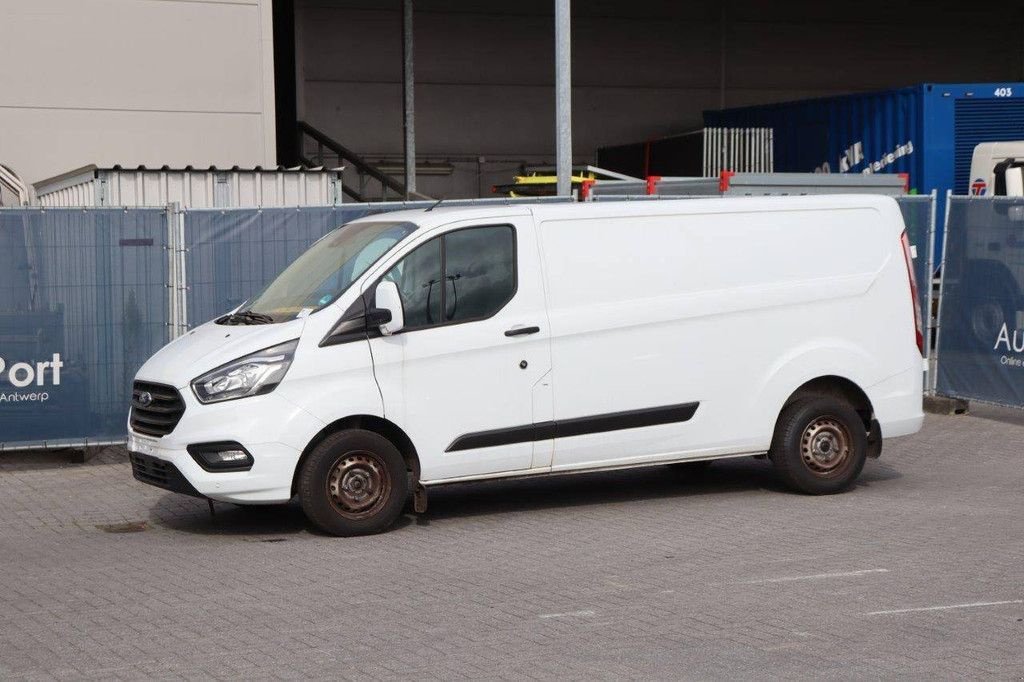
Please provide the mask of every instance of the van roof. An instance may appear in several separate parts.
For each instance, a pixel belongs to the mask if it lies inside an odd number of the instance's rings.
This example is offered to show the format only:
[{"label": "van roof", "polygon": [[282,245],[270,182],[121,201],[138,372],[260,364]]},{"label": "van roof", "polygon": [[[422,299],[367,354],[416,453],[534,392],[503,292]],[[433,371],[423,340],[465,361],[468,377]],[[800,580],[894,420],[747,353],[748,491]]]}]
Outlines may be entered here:
[{"label": "van roof", "polygon": [[441,206],[429,211],[425,209],[407,210],[378,214],[359,219],[363,221],[380,220],[383,214],[387,219],[412,222],[423,228],[430,228],[461,220],[491,220],[532,214],[536,220],[560,220],[576,218],[702,214],[713,213],[874,208],[883,212],[900,211],[893,197],[870,194],[835,194],[828,195],[744,197],[717,197],[684,199],[633,200],[555,203],[551,202],[496,204],[481,206]]}]

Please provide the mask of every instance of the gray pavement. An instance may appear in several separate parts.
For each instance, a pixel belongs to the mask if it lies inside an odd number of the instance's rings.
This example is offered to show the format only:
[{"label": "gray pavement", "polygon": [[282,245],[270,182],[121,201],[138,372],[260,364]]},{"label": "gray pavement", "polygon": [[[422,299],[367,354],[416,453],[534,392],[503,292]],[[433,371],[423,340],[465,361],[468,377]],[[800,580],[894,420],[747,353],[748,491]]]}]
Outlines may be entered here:
[{"label": "gray pavement", "polygon": [[428,514],[408,517],[390,534],[352,540],[312,533],[296,505],[246,509],[220,503],[212,520],[204,503],[134,482],[122,449],[109,448],[85,465],[67,465],[61,455],[0,453],[0,679],[280,678],[426,679],[933,678],[1024,679],[1024,427],[1019,415],[990,410],[981,416],[929,417],[921,435],[888,442],[881,461],[870,461],[856,490],[835,497],[805,497],[780,490],[767,464],[753,459],[718,462],[704,475],[680,481],[666,468],[467,486],[433,492]]}]

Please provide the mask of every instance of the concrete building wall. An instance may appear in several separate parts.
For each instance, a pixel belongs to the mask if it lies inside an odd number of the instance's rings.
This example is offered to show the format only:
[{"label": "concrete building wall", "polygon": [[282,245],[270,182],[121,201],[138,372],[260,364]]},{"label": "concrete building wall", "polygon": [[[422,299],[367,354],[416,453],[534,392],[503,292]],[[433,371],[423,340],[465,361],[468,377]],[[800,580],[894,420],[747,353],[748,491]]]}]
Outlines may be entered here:
[{"label": "concrete building wall", "polygon": [[30,183],[88,164],[138,166],[251,166],[276,164],[271,0],[5,0],[0,5],[0,159]]},{"label": "concrete building wall", "polygon": [[[879,0],[845,3],[808,0],[696,2],[593,0],[573,3],[573,152],[579,162],[592,161],[598,146],[628,143],[700,127],[701,110],[885,88],[921,82],[1016,80],[1024,73],[1024,9],[1011,3],[983,13],[968,4]],[[424,159],[455,160],[456,173],[449,177],[420,177],[418,189],[434,196],[473,196],[509,179],[519,161],[544,162],[553,160],[554,136],[552,0],[519,0],[514,3],[473,2],[469,0],[415,0],[417,150]],[[296,0],[296,22],[299,116],[370,160],[396,158],[402,151],[400,0]]]}]

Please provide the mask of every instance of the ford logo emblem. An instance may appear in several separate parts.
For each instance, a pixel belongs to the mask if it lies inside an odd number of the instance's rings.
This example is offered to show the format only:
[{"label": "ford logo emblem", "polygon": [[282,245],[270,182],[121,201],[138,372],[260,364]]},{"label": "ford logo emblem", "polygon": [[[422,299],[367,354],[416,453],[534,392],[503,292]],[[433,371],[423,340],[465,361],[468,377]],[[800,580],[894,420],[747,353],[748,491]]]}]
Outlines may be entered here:
[{"label": "ford logo emblem", "polygon": [[138,401],[139,405],[143,407],[147,407],[151,405],[153,401],[153,395],[149,392],[141,392],[138,397]]}]

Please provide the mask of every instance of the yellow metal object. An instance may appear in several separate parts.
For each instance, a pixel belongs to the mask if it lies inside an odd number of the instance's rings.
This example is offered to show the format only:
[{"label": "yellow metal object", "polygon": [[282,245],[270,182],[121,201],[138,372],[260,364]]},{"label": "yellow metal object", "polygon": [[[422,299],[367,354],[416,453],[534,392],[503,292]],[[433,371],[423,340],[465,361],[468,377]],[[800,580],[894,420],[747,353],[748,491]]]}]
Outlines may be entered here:
[{"label": "yellow metal object", "polygon": [[[515,185],[537,185],[556,184],[558,178],[554,175],[537,175],[515,176]],[[580,184],[585,180],[594,180],[595,173],[585,173],[571,176],[571,182],[574,184]]]},{"label": "yellow metal object", "polygon": [[[525,197],[554,196],[557,188],[557,177],[553,168],[542,167],[534,169],[528,169],[521,175],[514,176],[514,182],[510,184],[499,184],[492,187],[492,192],[511,197]],[[591,166],[578,166],[573,168],[571,178],[571,185],[574,190],[580,190],[588,184],[601,180],[637,180],[637,179],[607,170]]]}]

